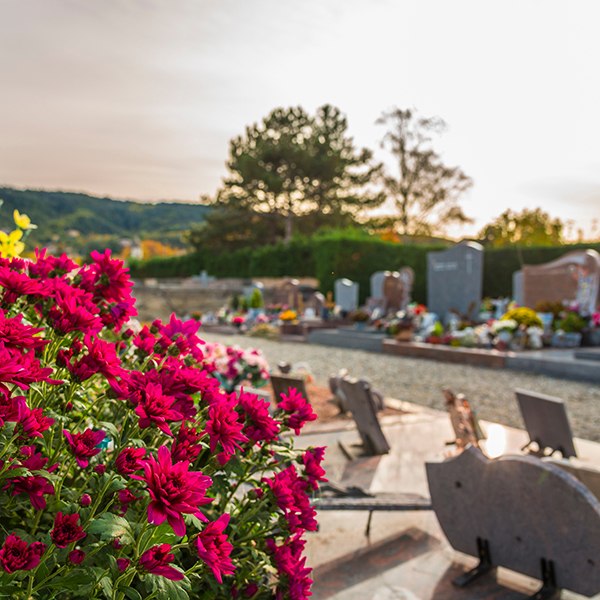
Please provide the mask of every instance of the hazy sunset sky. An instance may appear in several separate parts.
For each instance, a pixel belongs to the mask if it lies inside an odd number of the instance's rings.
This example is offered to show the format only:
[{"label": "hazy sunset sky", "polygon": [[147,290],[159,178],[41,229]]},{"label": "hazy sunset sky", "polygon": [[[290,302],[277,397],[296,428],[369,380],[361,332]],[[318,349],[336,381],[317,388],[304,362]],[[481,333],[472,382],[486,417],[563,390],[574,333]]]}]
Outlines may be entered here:
[{"label": "hazy sunset sky", "polygon": [[572,219],[590,235],[592,219],[600,218],[600,8],[598,0],[565,2],[554,1],[368,0],[195,0],[0,0],[0,185],[85,191],[116,198],[190,200],[215,192],[224,174],[229,140],[279,106],[301,105],[311,113],[324,102],[338,106],[349,118],[349,131],[358,145],[370,147],[393,168],[393,159],[377,147],[385,129],[374,122],[384,109],[416,107],[424,116],[442,116],[450,129],[436,144],[448,165],[459,165],[476,183],[461,204],[476,223],[450,233],[470,236],[503,210],[540,207],[563,220]]}]

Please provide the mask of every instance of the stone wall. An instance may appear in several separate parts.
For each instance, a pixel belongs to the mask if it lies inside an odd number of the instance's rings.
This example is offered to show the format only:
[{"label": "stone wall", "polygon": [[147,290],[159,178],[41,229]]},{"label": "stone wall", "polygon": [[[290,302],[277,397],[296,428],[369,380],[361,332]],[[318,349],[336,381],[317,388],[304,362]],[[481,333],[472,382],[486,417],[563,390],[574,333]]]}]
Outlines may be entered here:
[{"label": "stone wall", "polygon": [[[166,321],[174,311],[180,318],[198,311],[202,313],[215,312],[228,303],[234,294],[241,295],[244,287],[260,281],[264,286],[264,304],[269,304],[274,289],[282,284],[287,278],[267,278],[247,279],[235,278],[219,279],[209,282],[204,286],[197,279],[158,279],[134,280],[133,295],[136,299],[136,307],[139,313],[137,318],[143,322],[150,322],[157,318]],[[299,278],[300,284],[314,287],[318,287],[318,281],[313,278]]]}]

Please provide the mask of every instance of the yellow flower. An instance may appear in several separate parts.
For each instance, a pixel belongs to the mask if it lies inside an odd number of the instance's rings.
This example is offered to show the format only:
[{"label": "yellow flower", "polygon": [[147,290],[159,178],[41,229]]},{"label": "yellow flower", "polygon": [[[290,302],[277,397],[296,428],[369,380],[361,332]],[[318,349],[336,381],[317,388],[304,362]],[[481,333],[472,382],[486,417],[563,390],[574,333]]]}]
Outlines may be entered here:
[{"label": "yellow flower", "polygon": [[0,230],[0,254],[2,258],[9,258],[19,256],[25,247],[25,244],[19,241],[23,235],[22,230],[14,230],[9,235]]},{"label": "yellow flower", "polygon": [[20,214],[16,208],[14,211],[14,220],[16,225],[23,230],[36,228],[36,226],[32,224],[30,218],[24,214]]}]

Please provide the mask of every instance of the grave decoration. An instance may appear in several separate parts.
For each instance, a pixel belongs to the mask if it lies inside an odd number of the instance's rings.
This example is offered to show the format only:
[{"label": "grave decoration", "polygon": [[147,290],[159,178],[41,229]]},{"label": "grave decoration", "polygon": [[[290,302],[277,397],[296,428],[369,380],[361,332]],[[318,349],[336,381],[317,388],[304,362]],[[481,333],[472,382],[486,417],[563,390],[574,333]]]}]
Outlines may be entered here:
[{"label": "grave decoration", "polygon": [[244,349],[237,345],[230,346],[217,342],[202,345],[202,350],[204,354],[203,365],[212,376],[217,378],[227,392],[231,392],[237,386],[245,383],[257,388],[261,387],[269,381],[269,366],[264,356],[260,350],[250,348]]},{"label": "grave decoration", "polygon": [[[92,264],[79,267],[64,255],[55,258],[42,249],[34,263],[16,258],[0,260],[0,591],[9,597],[38,600],[103,597],[109,600],[252,598],[306,598],[310,593],[310,570],[305,566],[303,533],[318,528],[308,495],[322,479],[323,448],[297,452],[285,431],[299,431],[312,414],[309,404],[290,389],[270,416],[267,403],[246,392],[227,394],[212,375],[218,361],[210,360],[210,351],[197,337],[199,322],[172,319],[137,328],[129,319],[135,315],[130,279],[121,261],[112,259],[110,251],[92,254]],[[263,370],[263,358],[250,353],[257,373]]]},{"label": "grave decoration", "polygon": [[456,438],[451,443],[455,444],[457,450],[462,452],[470,443],[474,446],[478,446],[480,440],[485,439],[474,412],[463,394],[456,395],[449,389],[444,389],[443,392],[446,409],[449,414],[452,427]]}]

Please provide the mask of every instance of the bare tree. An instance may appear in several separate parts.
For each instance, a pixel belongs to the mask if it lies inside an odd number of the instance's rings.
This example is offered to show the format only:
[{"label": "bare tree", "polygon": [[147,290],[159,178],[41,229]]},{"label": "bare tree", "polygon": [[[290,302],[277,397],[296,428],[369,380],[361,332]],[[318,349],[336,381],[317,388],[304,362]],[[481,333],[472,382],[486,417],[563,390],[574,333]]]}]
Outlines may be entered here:
[{"label": "bare tree", "polygon": [[418,116],[415,110],[394,109],[383,113],[376,123],[389,126],[389,130],[381,142],[382,147],[390,150],[398,162],[398,177],[385,173],[382,178],[388,196],[394,199],[398,217],[393,219],[394,228],[402,235],[430,235],[443,231],[449,224],[473,222],[463,212],[458,203],[459,196],[472,186],[473,182],[459,167],[449,167],[444,164],[440,156],[431,148],[431,134],[441,134],[446,128],[445,122],[438,117],[427,118]]}]

